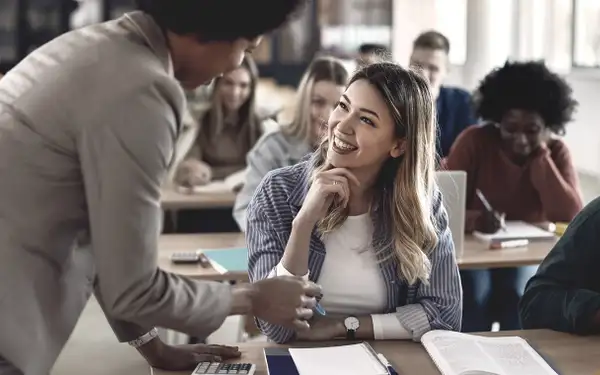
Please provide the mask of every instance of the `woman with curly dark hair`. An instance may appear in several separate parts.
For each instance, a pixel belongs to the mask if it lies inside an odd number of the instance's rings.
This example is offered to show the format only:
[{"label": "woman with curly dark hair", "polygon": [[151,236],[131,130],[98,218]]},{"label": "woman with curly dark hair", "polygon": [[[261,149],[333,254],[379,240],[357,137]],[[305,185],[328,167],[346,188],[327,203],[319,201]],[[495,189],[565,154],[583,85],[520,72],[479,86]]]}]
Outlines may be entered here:
[{"label": "woman with curly dark hair", "polygon": [[[467,172],[467,210],[466,231],[496,232],[500,227],[501,219],[526,221],[532,223],[551,221],[569,222],[582,208],[578,179],[567,146],[561,139],[578,103],[572,98],[572,90],[565,80],[548,69],[543,62],[507,62],[504,66],[491,72],[483,79],[474,96],[476,113],[484,122],[482,126],[473,126],[464,131],[455,142],[446,161],[447,168],[453,170],[463,170]],[[530,266],[521,268],[463,271],[464,306],[463,331],[480,331],[489,330],[493,322],[499,321],[502,329],[519,329],[517,304],[527,279],[535,272]],[[497,212],[489,213],[475,193],[478,188]]]}]

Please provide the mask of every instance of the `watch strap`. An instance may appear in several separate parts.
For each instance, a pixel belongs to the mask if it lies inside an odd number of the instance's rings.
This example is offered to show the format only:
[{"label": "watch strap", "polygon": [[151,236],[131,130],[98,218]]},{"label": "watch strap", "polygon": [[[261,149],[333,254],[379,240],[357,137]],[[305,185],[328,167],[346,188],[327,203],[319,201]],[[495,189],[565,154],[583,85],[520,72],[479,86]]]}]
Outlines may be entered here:
[{"label": "watch strap", "polygon": [[146,344],[158,336],[158,332],[157,328],[153,328],[152,330],[134,340],[128,342],[128,344],[137,349],[138,348]]},{"label": "watch strap", "polygon": [[355,340],[356,334],[355,336],[356,331],[352,329],[347,329],[346,332],[346,339],[349,340]]}]

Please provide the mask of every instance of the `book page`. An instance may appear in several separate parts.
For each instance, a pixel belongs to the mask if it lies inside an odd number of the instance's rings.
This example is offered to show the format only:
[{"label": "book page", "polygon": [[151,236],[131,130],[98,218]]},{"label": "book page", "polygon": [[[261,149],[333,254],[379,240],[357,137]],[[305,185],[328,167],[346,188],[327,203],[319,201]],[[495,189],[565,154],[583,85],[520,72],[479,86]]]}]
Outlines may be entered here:
[{"label": "book page", "polygon": [[501,370],[487,354],[482,349],[478,344],[476,336],[449,331],[431,331],[422,336],[422,343],[440,371],[444,375],[458,375],[479,374],[502,375]]},{"label": "book page", "polygon": [[242,186],[245,182],[246,173],[246,169],[243,169],[239,171],[234,173],[233,173],[226,177],[224,181],[225,183],[231,191],[234,191]]},{"label": "book page", "polygon": [[502,374],[513,375],[558,375],[530,345],[523,339],[519,337],[491,338],[481,337],[478,341],[479,346],[489,355],[502,370]]},{"label": "book page", "polygon": [[445,375],[478,375],[483,374],[506,375],[558,375],[530,345],[523,339],[519,337],[485,337],[447,331],[431,331],[423,336],[422,343],[440,370]]}]

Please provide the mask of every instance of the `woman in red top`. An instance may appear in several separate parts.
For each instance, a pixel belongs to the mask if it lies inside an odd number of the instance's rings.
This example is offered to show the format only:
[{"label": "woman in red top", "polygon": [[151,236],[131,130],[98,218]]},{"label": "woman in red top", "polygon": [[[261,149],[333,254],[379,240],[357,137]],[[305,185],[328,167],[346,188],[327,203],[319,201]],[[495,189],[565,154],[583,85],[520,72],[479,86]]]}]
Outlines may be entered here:
[{"label": "woman in red top", "polygon": [[[477,115],[486,122],[481,126],[474,126],[465,130],[454,143],[446,162],[447,168],[451,170],[463,170],[467,172],[467,212],[466,231],[494,232],[499,229],[500,217],[504,216],[508,220],[522,220],[532,223],[547,222],[568,222],[581,210],[582,204],[577,177],[568,148],[560,138],[565,132],[565,126],[571,119],[577,103],[572,97],[572,90],[563,79],[551,71],[541,62],[507,62],[504,66],[493,71],[484,78],[474,96]],[[464,296],[463,331],[489,331],[493,322],[498,321],[503,329],[519,329],[517,304],[528,278],[535,272],[535,267],[462,271]],[[475,193],[478,188],[497,212],[489,214]]]}]

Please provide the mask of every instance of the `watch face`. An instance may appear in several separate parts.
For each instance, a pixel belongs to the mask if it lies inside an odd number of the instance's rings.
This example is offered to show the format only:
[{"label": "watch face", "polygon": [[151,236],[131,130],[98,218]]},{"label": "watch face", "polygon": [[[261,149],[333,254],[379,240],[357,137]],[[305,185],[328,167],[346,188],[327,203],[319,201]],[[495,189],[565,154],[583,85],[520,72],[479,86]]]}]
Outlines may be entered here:
[{"label": "watch face", "polygon": [[345,319],[344,324],[347,330],[355,330],[359,328],[359,321],[357,318],[353,317],[349,317]]}]

